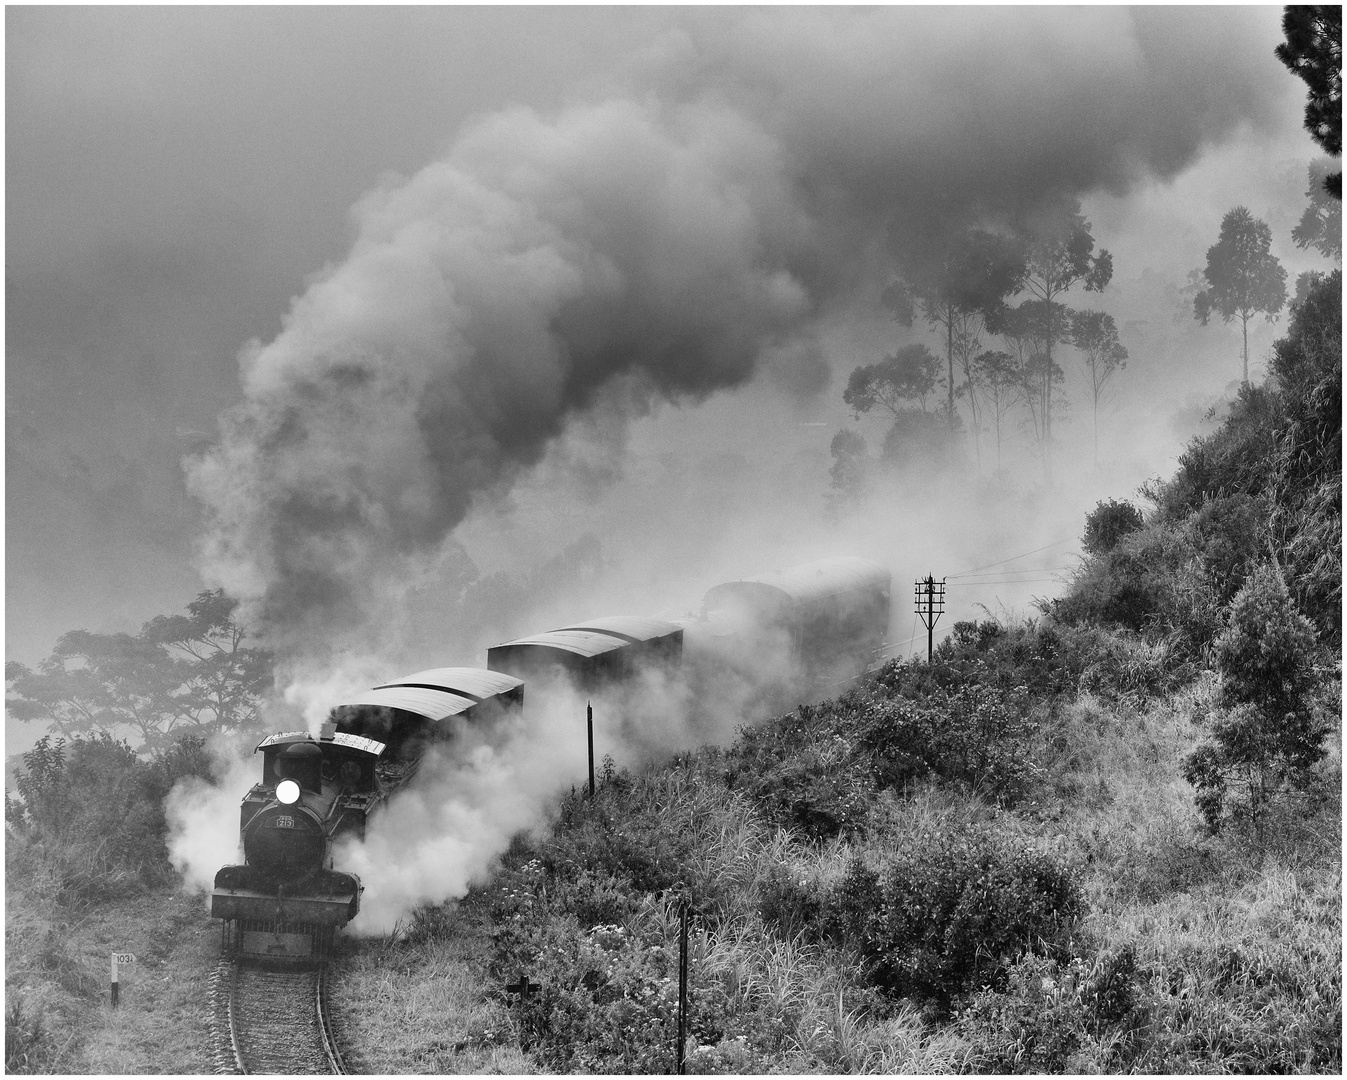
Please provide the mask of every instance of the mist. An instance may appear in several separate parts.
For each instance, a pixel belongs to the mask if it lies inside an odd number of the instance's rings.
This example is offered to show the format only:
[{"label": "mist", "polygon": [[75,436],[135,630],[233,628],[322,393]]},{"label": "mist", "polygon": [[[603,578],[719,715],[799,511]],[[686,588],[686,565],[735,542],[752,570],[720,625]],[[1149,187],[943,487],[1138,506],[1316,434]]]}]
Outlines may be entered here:
[{"label": "mist", "polygon": [[1211,26],[1181,10],[959,10],[937,20],[912,8],[862,11],[753,12],[692,18],[654,43],[624,94],[546,114],[511,108],[468,124],[445,156],[406,179],[391,178],[352,208],[354,245],[293,303],[280,334],[241,357],[244,403],[223,417],[220,445],[189,467],[189,484],[211,516],[201,555],[207,579],[241,597],[265,642],[289,658],[371,643],[404,645],[408,598],[459,560],[449,539],[472,509],[507,494],[577,424],[621,450],[631,421],[666,403],[693,404],[764,375],[801,401],[818,400],[839,366],[824,346],[829,329],[875,300],[891,245],[916,245],[957,221],[1017,222],[1065,192],[1126,191],[1144,178],[1171,176],[1236,126],[1269,122],[1272,94],[1241,71],[1240,59],[1261,45],[1252,22],[1233,12],[1214,43]]},{"label": "mist", "polygon": [[[253,336],[237,355],[238,394],[217,362],[209,382],[156,378],[156,359],[137,360],[137,384],[147,401],[192,401],[214,442],[189,456],[170,539],[194,527],[200,577],[244,601],[238,615],[278,657],[278,694],[267,719],[276,729],[316,728],[334,704],[408,670],[483,662],[487,646],[604,614],[691,615],[711,585],[837,554],[874,558],[893,572],[891,640],[896,656],[924,649],[907,585],[928,572],[951,583],[937,640],[959,619],[1030,616],[1071,571],[1085,512],[1163,472],[1236,376],[1231,341],[1195,324],[1181,287],[1235,201],[1293,220],[1303,181],[1291,159],[1251,197],[1240,187],[1257,152],[1297,124],[1297,86],[1271,56],[1277,12],[1243,8],[896,8],[687,9],[649,13],[589,58],[478,95],[398,81],[396,94],[361,65],[379,100],[421,104],[402,142],[382,130],[359,150],[363,171],[332,177],[334,154],[293,169],[298,185],[265,222],[203,224],[171,198],[153,227],[176,236],[229,234],[224,265],[200,295],[164,303],[206,352]],[[914,460],[829,510],[830,439],[842,428],[860,433],[876,457],[886,423],[849,414],[839,397],[849,371],[913,340],[939,347],[927,326],[897,327],[879,301],[897,262],[919,263],[953,227],[1014,228],[1061,199],[1080,198],[1099,246],[1113,250],[1118,273],[1107,292],[1067,301],[1114,313],[1131,356],[1101,417],[1101,462],[1088,453],[1092,425],[1070,351],[1052,486],[1044,482],[1030,438],[1007,430],[999,462]],[[583,778],[582,702],[538,706],[519,731],[472,735],[430,763],[424,788],[393,806],[368,843],[341,856],[368,878],[366,925],[388,927],[413,903],[458,895],[516,830],[545,820],[550,799]],[[600,711],[608,752],[625,765],[698,742],[723,741],[755,714],[752,692],[690,702],[685,687],[649,687],[649,724],[630,724],[631,701]],[[238,793],[223,786],[218,817],[202,791],[175,796],[182,866],[232,861]],[[296,107],[294,124],[258,136],[272,152],[314,156],[328,140],[332,118]],[[136,305],[118,289],[118,356],[187,356],[171,333],[150,350],[130,332]],[[209,189],[264,170],[269,159],[192,178]],[[44,277],[39,299],[55,308],[85,294]],[[95,320],[77,324],[93,372],[104,327]],[[429,63],[404,27],[381,49]],[[237,318],[211,321],[189,314],[219,293]],[[1277,330],[1261,323],[1250,340],[1256,363]],[[161,251],[152,272],[191,292]],[[240,255],[237,233],[266,249],[255,264]],[[19,334],[20,353],[41,359],[40,341]],[[224,61],[247,51],[234,25]],[[203,414],[232,397],[213,429]],[[26,232],[21,252],[47,250]],[[156,156],[158,184],[172,165]]]}]

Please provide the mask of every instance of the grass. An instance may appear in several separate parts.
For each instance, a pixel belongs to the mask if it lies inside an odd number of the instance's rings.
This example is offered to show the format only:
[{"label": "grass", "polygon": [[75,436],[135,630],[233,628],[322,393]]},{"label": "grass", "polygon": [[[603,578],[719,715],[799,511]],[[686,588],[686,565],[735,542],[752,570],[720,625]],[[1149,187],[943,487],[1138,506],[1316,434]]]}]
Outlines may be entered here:
[{"label": "grass", "polygon": [[487,977],[484,960],[488,944],[479,914],[455,904],[438,909],[433,933],[413,924],[384,939],[344,939],[334,965],[331,1002],[348,1070],[375,1075],[430,1074],[522,1074],[536,1071],[519,1047],[517,1035],[501,990]]},{"label": "grass", "polygon": [[[204,982],[218,952],[218,930],[206,916],[199,898],[186,898],[165,888],[137,898],[68,908],[51,902],[47,882],[16,876],[9,861],[6,894],[6,970],[7,1072],[104,1074],[151,1073],[184,1074],[212,1072],[206,1031],[209,1011]],[[134,952],[137,963],[119,969],[120,1005],[114,1010],[110,1003],[110,952]],[[16,1018],[20,1038],[10,1043]]]},{"label": "grass", "polygon": [[[464,901],[421,908],[389,938],[341,939],[331,1004],[350,1068],[371,1074],[665,1071],[672,1068],[679,894],[693,897],[688,1072],[818,1073],[1339,1071],[1341,1066],[1341,750],[1336,734],[1307,794],[1266,819],[1261,835],[1206,833],[1178,769],[1213,708],[1215,683],[1203,676],[1166,697],[1140,691],[1067,693],[1035,705],[1040,780],[1011,808],[967,785],[927,774],[849,804],[842,829],[828,833],[785,825],[770,799],[775,758],[704,749],[634,774],[612,773],[594,800],[564,799],[552,826],[522,838]],[[217,959],[218,931],[201,904],[160,888],[133,899],[92,899],[88,889],[70,889],[60,860],[43,860],[14,840],[7,851],[7,1060],[10,1071],[79,1073],[210,1072],[205,975]],[[1004,980],[955,994],[946,1007],[894,996],[873,983],[857,945],[821,932],[821,913],[857,863],[882,871],[912,839],[986,832],[1048,854],[1071,871],[1087,904],[1065,945],[1008,958]],[[116,1013],[107,1006],[107,953],[135,951]],[[545,988],[525,1007],[507,1002],[502,987],[523,969]],[[858,741],[842,738],[826,749],[839,776],[858,771]],[[841,721],[823,708],[809,720],[822,733]],[[759,745],[771,745],[771,729],[754,733]]]}]

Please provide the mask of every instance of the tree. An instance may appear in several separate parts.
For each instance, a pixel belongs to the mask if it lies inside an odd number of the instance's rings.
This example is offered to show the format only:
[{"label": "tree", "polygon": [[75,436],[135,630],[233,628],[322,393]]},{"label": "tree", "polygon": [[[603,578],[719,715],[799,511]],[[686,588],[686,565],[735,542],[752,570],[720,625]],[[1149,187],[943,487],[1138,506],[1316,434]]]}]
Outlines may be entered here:
[{"label": "tree", "polygon": [[1313,248],[1326,257],[1342,262],[1342,207],[1340,198],[1332,198],[1325,186],[1331,163],[1323,158],[1311,162],[1308,169],[1309,187],[1306,193],[1309,203],[1292,232],[1292,239],[1300,249]]},{"label": "tree", "polygon": [[1208,288],[1197,294],[1194,303],[1195,317],[1205,326],[1213,310],[1227,323],[1236,318],[1240,319],[1243,338],[1243,383],[1248,384],[1247,322],[1256,314],[1261,313],[1272,323],[1286,302],[1286,272],[1270,251],[1271,231],[1265,223],[1253,217],[1246,207],[1236,206],[1223,217],[1218,243],[1208,249],[1205,277]]},{"label": "tree", "polygon": [[[1325,152],[1335,157],[1341,155],[1341,54],[1342,10],[1340,5],[1286,6],[1283,20],[1284,42],[1276,47],[1275,54],[1291,71],[1307,83],[1308,97],[1305,113],[1305,127]],[[1324,188],[1333,198],[1341,199],[1341,170],[1324,176]]]},{"label": "tree", "polygon": [[1046,476],[1050,481],[1051,473],[1049,453],[1051,412],[1056,390],[1064,378],[1063,370],[1051,357],[1051,346],[1069,341],[1071,310],[1062,304],[1034,299],[1025,301],[1016,307],[1003,309],[989,319],[989,328],[1003,337],[1010,348],[1017,374],[1014,386],[1030,417],[1031,428],[1043,462]]},{"label": "tree", "polygon": [[1011,239],[979,229],[966,229],[952,235],[937,257],[903,268],[904,281],[886,291],[884,298],[897,320],[909,326],[918,307],[932,328],[939,326],[945,329],[947,370],[947,425],[954,430],[954,402],[958,389],[954,372],[955,357],[960,358],[977,435],[977,400],[968,378],[972,357],[977,354],[984,315],[1020,289],[1025,271],[1022,254]]},{"label": "tree", "polygon": [[1197,790],[1196,803],[1212,830],[1220,828],[1231,784],[1244,788],[1246,799],[1234,808],[1238,814],[1248,814],[1256,830],[1261,830],[1263,811],[1285,785],[1304,786],[1312,766],[1324,756],[1325,727],[1317,721],[1312,700],[1317,681],[1313,666],[1315,635],[1312,625],[1295,607],[1279,568],[1265,564],[1254,571],[1233,599],[1229,625],[1215,640],[1214,654],[1221,681],[1218,703],[1225,711],[1212,726],[1212,739],[1198,746],[1184,761],[1184,776]]},{"label": "tree", "polygon": [[[1065,339],[1070,329],[1064,324],[1066,308],[1056,299],[1080,283],[1086,291],[1100,292],[1108,285],[1113,271],[1111,254],[1103,249],[1093,256],[1095,243],[1089,222],[1083,217],[1079,200],[1057,202],[1030,224],[1025,233],[1026,269],[1024,287],[1042,306],[1037,315],[1045,324],[1042,329],[1044,384],[1051,388],[1054,368],[1052,347]],[[1041,398],[1045,454],[1052,437],[1052,400],[1050,392]]]},{"label": "tree", "polygon": [[1112,316],[1099,311],[1077,311],[1071,315],[1071,342],[1081,353],[1091,387],[1094,436],[1094,460],[1098,466],[1098,409],[1108,383],[1116,372],[1125,366],[1128,352],[1120,343],[1117,328]]},{"label": "tree", "polygon": [[934,390],[938,375],[938,360],[924,344],[909,344],[875,364],[858,367],[852,372],[843,395],[844,402],[851,407],[857,417],[877,406],[896,416],[904,409],[904,402],[919,401],[922,411],[926,412],[926,398]]},{"label": "tree", "polygon": [[66,737],[103,733],[130,732],[145,750],[162,750],[185,730],[243,730],[255,723],[260,696],[272,686],[270,653],[242,646],[245,633],[232,619],[236,603],[218,590],[199,594],[184,616],[159,616],[146,623],[138,636],[125,633],[100,634],[78,629],[62,635],[52,653],[33,670],[18,662],[6,663],[7,706],[12,716],[25,721],[45,721],[50,731]]},{"label": "tree", "polygon": [[829,472],[833,492],[829,493],[826,500],[830,511],[836,513],[849,502],[856,500],[864,489],[868,462],[866,454],[867,446],[863,437],[856,432],[844,429],[838,432],[831,441],[830,452],[835,460]]},{"label": "tree", "polygon": [[248,727],[256,720],[260,696],[272,685],[272,656],[268,651],[242,647],[247,633],[233,619],[238,602],[225,596],[222,590],[204,592],[188,605],[188,616],[158,616],[146,623],[140,635],[186,663],[176,669],[186,677],[174,699],[180,717],[197,726],[215,725],[228,731]]},{"label": "tree", "polygon": [[997,471],[1001,469],[1002,423],[1005,415],[1018,399],[1020,394],[1020,374],[1011,355],[1002,351],[983,351],[974,358],[971,366],[974,380],[985,391],[991,410],[996,437],[997,459]]}]

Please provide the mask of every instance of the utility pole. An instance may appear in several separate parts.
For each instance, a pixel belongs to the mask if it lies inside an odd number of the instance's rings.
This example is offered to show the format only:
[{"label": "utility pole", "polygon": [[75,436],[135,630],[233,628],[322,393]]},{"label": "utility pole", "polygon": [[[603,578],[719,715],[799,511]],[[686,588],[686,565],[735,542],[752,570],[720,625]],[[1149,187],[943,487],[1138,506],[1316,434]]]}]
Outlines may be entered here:
[{"label": "utility pole", "polygon": [[915,611],[928,629],[928,665],[933,660],[933,631],[935,623],[944,610],[944,600],[946,584],[944,579],[937,583],[929,573],[926,578],[917,580],[915,584]]},{"label": "utility pole", "polygon": [[592,703],[587,703],[587,727],[588,749],[588,794],[591,801],[595,794],[594,746]]},{"label": "utility pole", "polygon": [[675,1071],[677,1075],[685,1074],[685,1047],[687,1027],[688,967],[688,929],[690,894],[685,891],[680,898],[679,908],[680,916],[679,939],[679,995]]}]

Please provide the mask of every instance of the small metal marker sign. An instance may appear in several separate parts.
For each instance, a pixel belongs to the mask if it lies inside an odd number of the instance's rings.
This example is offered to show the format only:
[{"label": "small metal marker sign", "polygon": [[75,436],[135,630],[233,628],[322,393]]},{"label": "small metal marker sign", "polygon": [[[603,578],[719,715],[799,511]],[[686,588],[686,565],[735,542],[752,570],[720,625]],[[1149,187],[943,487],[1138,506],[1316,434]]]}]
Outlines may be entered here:
[{"label": "small metal marker sign", "polygon": [[112,1007],[117,1007],[119,1000],[119,977],[118,970],[119,964],[126,965],[132,965],[137,961],[133,953],[124,953],[112,952],[110,968],[111,1000]]},{"label": "small metal marker sign", "polygon": [[506,994],[519,994],[521,1007],[526,1003],[528,995],[541,989],[540,984],[529,982],[526,974],[521,972],[517,982],[505,985]]}]

